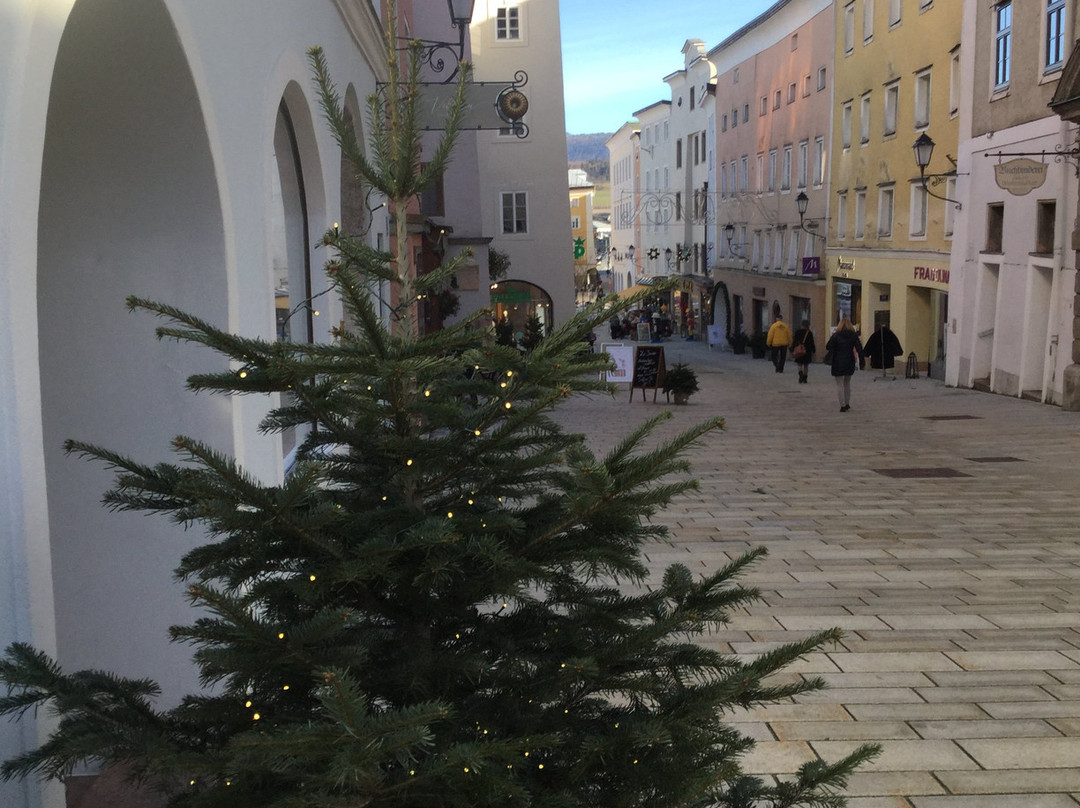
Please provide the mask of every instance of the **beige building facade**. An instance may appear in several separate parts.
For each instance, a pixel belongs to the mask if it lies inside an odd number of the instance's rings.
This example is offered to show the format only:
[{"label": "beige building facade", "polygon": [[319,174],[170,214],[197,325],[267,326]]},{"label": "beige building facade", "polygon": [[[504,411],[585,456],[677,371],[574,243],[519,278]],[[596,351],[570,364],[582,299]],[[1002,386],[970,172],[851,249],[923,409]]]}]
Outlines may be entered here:
[{"label": "beige building facade", "polygon": [[889,327],[900,341],[902,356],[877,358],[903,369],[904,358],[913,353],[921,372],[943,375],[950,274],[950,252],[959,204],[955,175],[923,183],[911,147],[923,133],[937,143],[927,174],[953,174],[958,149],[961,3],[936,0],[848,0],[837,3],[831,182],[832,211],[826,254],[829,283],[827,302],[829,327],[848,316],[866,341],[881,326]]}]

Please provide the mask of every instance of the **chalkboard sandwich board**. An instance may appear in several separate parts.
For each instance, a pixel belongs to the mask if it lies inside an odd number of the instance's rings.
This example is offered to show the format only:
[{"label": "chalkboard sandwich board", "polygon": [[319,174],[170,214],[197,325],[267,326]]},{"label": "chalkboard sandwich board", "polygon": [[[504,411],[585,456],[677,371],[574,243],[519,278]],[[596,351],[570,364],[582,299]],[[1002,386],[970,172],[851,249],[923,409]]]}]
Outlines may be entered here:
[{"label": "chalkboard sandwich board", "polygon": [[642,389],[642,401],[646,400],[645,389],[653,389],[655,404],[658,389],[663,385],[665,369],[664,348],[660,345],[638,345],[635,349],[630,401],[632,401],[635,389]]}]

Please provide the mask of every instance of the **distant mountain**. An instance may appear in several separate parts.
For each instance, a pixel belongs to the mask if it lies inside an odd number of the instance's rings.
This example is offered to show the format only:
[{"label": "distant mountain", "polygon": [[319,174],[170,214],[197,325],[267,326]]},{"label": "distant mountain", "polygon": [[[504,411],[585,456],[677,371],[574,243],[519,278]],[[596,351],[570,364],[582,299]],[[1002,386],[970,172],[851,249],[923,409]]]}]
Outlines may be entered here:
[{"label": "distant mountain", "polygon": [[595,134],[567,135],[568,157],[568,163],[576,163],[597,160],[607,161],[608,153],[604,144],[611,137],[611,133],[593,133]]}]

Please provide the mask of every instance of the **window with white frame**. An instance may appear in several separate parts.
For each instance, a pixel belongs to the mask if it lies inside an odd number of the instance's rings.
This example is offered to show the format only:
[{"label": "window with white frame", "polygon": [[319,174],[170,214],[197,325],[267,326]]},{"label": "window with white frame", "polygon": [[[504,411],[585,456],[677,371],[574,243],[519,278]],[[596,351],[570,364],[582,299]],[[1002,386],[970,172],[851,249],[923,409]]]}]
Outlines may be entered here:
[{"label": "window with white frame", "polygon": [[1064,58],[1065,28],[1065,20],[1066,4],[1065,0],[1047,0],[1045,20],[1044,57],[1044,69],[1048,72],[1062,68]]},{"label": "window with white frame", "polygon": [[994,53],[994,89],[1001,89],[1009,85],[1011,71],[1012,0],[1004,0],[995,6],[994,13],[995,48]]},{"label": "window with white frame", "polygon": [[931,69],[927,68],[916,74],[914,86],[914,108],[915,112],[914,125],[917,130],[929,127],[931,106]]},{"label": "window with white frame", "polygon": [[879,188],[877,234],[879,238],[891,238],[893,232],[894,206],[894,186],[888,186]]},{"label": "window with white frame", "polygon": [[800,231],[796,228],[791,229],[788,252],[787,269],[789,273],[794,273],[796,269],[797,261],[799,253],[799,239]]},{"label": "window with white frame", "polygon": [[841,142],[842,148],[847,149],[851,147],[852,127],[852,101],[845,101],[842,106],[841,127]]},{"label": "window with white frame", "polygon": [[836,224],[836,235],[838,240],[842,240],[846,238],[847,226],[847,191],[838,193],[838,198]]},{"label": "window with white frame", "polygon": [[759,108],[759,115],[762,116],[766,115],[768,111],[768,95],[764,95],[760,97]]},{"label": "window with white frame", "polygon": [[845,54],[851,54],[854,49],[855,21],[855,2],[852,0],[844,6],[844,50]]},{"label": "window with white frame", "polygon": [[748,156],[745,155],[740,158],[740,178],[739,187],[741,192],[746,193],[749,186],[749,161]]},{"label": "window with white frame", "polygon": [[762,241],[761,268],[766,271],[770,269],[772,265],[772,250],[773,234],[770,227],[763,236]]},{"label": "window with white frame", "polygon": [[518,40],[521,38],[520,15],[520,9],[516,6],[507,6],[496,10],[496,40]]},{"label": "window with white frame", "polygon": [[804,77],[803,84],[802,96],[806,97],[810,96],[812,90],[811,89],[812,78],[809,74]]},{"label": "window with white frame", "polygon": [[866,190],[856,190],[855,211],[854,236],[856,240],[862,240],[865,235],[866,211]]},{"label": "window with white frame", "polygon": [[[764,166],[765,156],[759,153],[757,156],[757,166],[756,189],[759,194],[767,189],[763,186],[765,183],[765,175]],[[771,185],[771,177],[768,189],[770,193],[773,189]]]},{"label": "window with white frame", "polygon": [[801,189],[806,188],[808,179],[809,143],[806,139],[799,143],[797,163],[797,187]]},{"label": "window with white frame", "polygon": [[[944,231],[944,235],[947,239],[952,237],[954,231],[955,209],[956,206],[952,203],[947,202],[945,205],[945,213],[943,223]],[[946,180],[944,196],[948,199],[956,199],[956,177],[951,177]]]},{"label": "window with white frame", "polygon": [[767,191],[774,192],[776,188],[777,166],[778,153],[776,149],[771,149],[768,155],[768,176]]},{"label": "window with white frame", "polygon": [[719,167],[721,191],[721,196],[725,198],[728,194],[728,180],[727,163],[721,163]]},{"label": "window with white frame", "polygon": [[791,82],[788,87],[788,92],[787,103],[789,104],[793,103],[796,99],[797,95],[797,82]]},{"label": "window with white frame", "polygon": [[961,77],[960,47],[958,46],[951,52],[950,65],[950,84],[949,111],[950,117],[958,115],[961,89],[960,83]]},{"label": "window with white frame", "polygon": [[792,145],[786,145],[783,149],[781,167],[781,190],[785,191],[789,191],[791,187],[792,161]]},{"label": "window with white frame", "polygon": [[527,192],[514,191],[501,193],[502,229],[502,234],[523,234],[528,232],[527,207]]},{"label": "window with white frame", "polygon": [[579,230],[581,226],[581,221],[579,216],[571,216],[571,230]]},{"label": "window with white frame", "polygon": [[817,91],[821,91],[825,89],[827,82],[826,80],[827,76],[827,68],[823,66],[818,69]]},{"label": "window with white frame", "polygon": [[860,101],[860,142],[863,146],[869,143],[870,137],[871,103],[871,93],[867,92],[862,95]]},{"label": "window with white frame", "polygon": [[874,0],[863,0],[863,20],[862,31],[864,44],[868,43],[872,40],[873,36],[874,8]]},{"label": "window with white frame", "polygon": [[782,98],[782,91],[778,89],[773,93],[773,110],[777,109],[781,106]]},{"label": "window with white frame", "polygon": [[773,266],[778,272],[783,268],[783,251],[785,231],[782,226],[775,231],[775,242],[773,254]]},{"label": "window with white frame", "polygon": [[900,24],[902,19],[902,0],[889,0],[889,25],[892,27]]},{"label": "window with white frame", "polygon": [[730,163],[730,184],[729,186],[731,195],[735,195],[737,190],[737,174],[736,161],[733,159]]},{"label": "window with white frame", "polygon": [[746,103],[743,107],[742,122],[747,123],[749,119],[750,104]]},{"label": "window with white frame", "polygon": [[918,238],[925,237],[927,232],[928,202],[928,192],[919,181],[911,184],[911,203],[909,235]]},{"label": "window with white frame", "polygon": [[895,81],[885,87],[885,98],[883,114],[883,136],[889,136],[895,135],[897,131],[897,126],[899,99],[899,81]]},{"label": "window with white frame", "polygon": [[824,136],[816,136],[815,141],[814,176],[813,181],[814,186],[818,187],[822,185],[824,180],[826,155]]}]

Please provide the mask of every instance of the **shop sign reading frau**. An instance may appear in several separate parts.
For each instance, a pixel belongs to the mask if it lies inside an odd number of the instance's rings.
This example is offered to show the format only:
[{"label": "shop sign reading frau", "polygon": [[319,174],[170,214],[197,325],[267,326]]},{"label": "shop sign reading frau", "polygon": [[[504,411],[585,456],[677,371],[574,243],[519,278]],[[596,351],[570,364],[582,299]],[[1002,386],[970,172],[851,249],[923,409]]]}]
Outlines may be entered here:
[{"label": "shop sign reading frau", "polygon": [[1023,196],[1042,186],[1046,180],[1047,170],[1047,164],[1026,158],[1018,158],[994,166],[996,184],[1001,188],[1016,196]]}]

